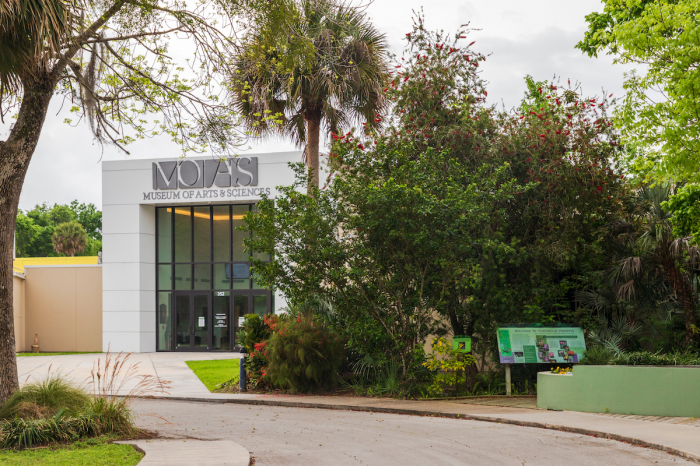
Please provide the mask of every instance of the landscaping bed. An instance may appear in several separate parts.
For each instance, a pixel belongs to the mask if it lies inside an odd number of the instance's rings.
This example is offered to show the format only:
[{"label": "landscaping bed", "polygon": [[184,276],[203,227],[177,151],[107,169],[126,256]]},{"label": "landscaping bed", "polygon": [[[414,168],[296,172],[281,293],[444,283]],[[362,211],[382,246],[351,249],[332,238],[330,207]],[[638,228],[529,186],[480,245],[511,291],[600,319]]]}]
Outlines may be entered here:
[{"label": "landscaping bed", "polygon": [[[142,455],[129,446],[111,445],[111,441],[139,438],[153,438],[153,435],[135,426],[131,403],[133,397],[155,395],[165,392],[168,387],[167,383],[155,377],[138,375],[138,363],[130,364],[128,356],[107,354],[96,362],[92,371],[92,380],[88,382],[89,391],[74,385],[59,374],[48,371],[46,379],[26,384],[15,392],[0,408],[0,464],[102,464],[129,465],[138,463]],[[132,387],[127,394],[123,388],[127,386]]]}]

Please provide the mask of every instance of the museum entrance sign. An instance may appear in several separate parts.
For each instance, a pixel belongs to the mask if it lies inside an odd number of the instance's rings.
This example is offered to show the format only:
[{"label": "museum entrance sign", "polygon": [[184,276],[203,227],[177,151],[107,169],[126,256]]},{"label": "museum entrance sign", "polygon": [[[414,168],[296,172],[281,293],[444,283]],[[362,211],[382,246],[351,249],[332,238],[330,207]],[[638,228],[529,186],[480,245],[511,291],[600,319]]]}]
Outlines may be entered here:
[{"label": "museum entrance sign", "polygon": [[497,336],[500,362],[505,364],[522,363],[535,363],[560,364],[577,363],[581,360],[586,349],[583,332],[580,327],[551,327],[535,326],[531,327],[517,326],[505,326],[498,329]]}]

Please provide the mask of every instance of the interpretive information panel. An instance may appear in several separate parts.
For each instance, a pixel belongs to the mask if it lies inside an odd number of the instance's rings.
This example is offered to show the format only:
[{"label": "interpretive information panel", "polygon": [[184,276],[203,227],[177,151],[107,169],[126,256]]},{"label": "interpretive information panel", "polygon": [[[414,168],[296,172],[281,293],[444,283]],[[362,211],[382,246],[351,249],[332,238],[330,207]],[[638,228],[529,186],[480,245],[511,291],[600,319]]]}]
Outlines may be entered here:
[{"label": "interpretive information panel", "polygon": [[581,360],[586,349],[582,329],[575,327],[562,328],[558,327],[551,328],[543,327],[513,327],[498,329],[497,334],[499,353],[501,363],[576,363]]}]

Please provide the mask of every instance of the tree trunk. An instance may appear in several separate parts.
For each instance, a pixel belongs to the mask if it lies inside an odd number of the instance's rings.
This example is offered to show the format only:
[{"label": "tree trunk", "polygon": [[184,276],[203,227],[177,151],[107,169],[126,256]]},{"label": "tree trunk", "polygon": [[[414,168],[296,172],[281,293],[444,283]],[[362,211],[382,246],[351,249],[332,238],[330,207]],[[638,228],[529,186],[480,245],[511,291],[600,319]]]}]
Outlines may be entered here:
[{"label": "tree trunk", "polygon": [[19,199],[27,169],[37,144],[55,85],[45,72],[37,72],[35,76],[22,79],[24,93],[17,120],[11,130],[7,141],[0,141],[0,209],[2,216],[0,223],[0,255],[2,262],[0,266],[0,404],[4,403],[19,387],[17,370],[13,310],[13,275],[12,260],[14,245],[14,235]]},{"label": "tree trunk", "polygon": [[320,186],[319,179],[319,155],[320,133],[320,123],[321,121],[320,112],[307,112],[311,114],[307,117],[307,139],[306,154],[309,173],[307,190],[307,194],[311,197],[314,188],[318,189]]},{"label": "tree trunk", "polygon": [[450,305],[448,308],[448,314],[453,333],[456,336],[464,334],[464,327],[459,320],[459,319],[453,306]]}]

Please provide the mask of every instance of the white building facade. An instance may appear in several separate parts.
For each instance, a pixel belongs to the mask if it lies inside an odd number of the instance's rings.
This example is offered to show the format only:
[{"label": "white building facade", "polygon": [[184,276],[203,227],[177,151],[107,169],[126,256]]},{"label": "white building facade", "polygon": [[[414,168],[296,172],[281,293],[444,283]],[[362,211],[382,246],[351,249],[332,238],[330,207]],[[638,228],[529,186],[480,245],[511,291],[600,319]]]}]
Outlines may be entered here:
[{"label": "white building facade", "polygon": [[240,229],[245,213],[254,210],[263,193],[272,198],[277,194],[276,186],[292,185],[295,176],[288,163],[301,161],[301,152],[247,155],[222,161],[208,157],[115,161],[102,162],[103,216],[103,350],[135,352],[176,351],[234,351],[238,325],[246,314],[264,314],[276,311],[284,305],[282,297],[256,283],[243,242],[251,233]]}]

